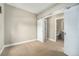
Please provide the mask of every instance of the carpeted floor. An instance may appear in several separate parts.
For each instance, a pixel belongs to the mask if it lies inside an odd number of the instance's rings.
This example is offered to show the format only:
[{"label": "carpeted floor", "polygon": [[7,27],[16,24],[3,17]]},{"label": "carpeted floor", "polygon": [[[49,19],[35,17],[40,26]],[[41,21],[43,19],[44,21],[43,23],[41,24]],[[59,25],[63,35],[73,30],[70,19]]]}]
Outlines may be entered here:
[{"label": "carpeted floor", "polygon": [[38,41],[34,41],[32,42],[23,44],[15,46],[5,48],[2,54],[2,56],[64,56],[64,51],[63,46],[64,48],[63,41],[51,42],[53,41],[48,41],[44,43],[42,43]]}]

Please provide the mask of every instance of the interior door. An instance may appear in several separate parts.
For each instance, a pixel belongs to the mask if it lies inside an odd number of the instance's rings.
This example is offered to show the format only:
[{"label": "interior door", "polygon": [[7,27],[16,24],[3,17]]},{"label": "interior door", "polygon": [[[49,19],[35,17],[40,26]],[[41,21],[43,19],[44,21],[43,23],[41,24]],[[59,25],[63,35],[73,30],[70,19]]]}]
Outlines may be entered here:
[{"label": "interior door", "polygon": [[48,24],[47,23],[47,19],[44,19],[44,28],[43,26],[44,30],[44,41],[45,43],[48,39],[48,34],[47,36],[48,29],[47,28]]},{"label": "interior door", "polygon": [[65,31],[64,38],[65,36],[64,43],[64,53],[71,56],[75,56],[79,55],[79,5],[75,6],[65,10],[64,13],[64,33]]},{"label": "interior door", "polygon": [[44,19],[39,19],[37,22],[37,40],[43,42],[44,42],[45,36],[45,26]]}]

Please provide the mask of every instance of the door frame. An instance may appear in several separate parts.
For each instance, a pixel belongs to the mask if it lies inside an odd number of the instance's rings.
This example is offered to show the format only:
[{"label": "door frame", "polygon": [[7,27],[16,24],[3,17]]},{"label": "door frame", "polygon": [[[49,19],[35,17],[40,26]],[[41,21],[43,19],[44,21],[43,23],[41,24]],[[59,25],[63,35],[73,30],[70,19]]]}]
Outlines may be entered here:
[{"label": "door frame", "polygon": [[56,35],[57,36],[56,32],[57,34],[57,20],[62,19],[64,19],[64,17],[57,17],[59,18],[55,18],[55,40],[57,41],[56,37],[57,39]]}]

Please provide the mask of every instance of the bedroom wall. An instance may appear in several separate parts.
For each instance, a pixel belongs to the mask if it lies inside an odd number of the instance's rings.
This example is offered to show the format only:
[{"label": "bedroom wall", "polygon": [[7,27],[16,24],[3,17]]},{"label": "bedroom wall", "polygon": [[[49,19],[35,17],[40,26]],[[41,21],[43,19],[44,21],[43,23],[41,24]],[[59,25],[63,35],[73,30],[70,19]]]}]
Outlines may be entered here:
[{"label": "bedroom wall", "polygon": [[2,51],[4,46],[4,6],[1,2],[0,5],[1,9],[0,18],[0,55]]},{"label": "bedroom wall", "polygon": [[53,16],[49,18],[48,21],[48,38],[54,41],[56,41],[55,38],[55,29],[56,31],[55,26],[55,16]]},{"label": "bedroom wall", "polygon": [[16,43],[24,41],[36,39],[36,16],[33,14],[24,10],[11,6],[7,4],[5,4],[5,44],[9,44]]}]

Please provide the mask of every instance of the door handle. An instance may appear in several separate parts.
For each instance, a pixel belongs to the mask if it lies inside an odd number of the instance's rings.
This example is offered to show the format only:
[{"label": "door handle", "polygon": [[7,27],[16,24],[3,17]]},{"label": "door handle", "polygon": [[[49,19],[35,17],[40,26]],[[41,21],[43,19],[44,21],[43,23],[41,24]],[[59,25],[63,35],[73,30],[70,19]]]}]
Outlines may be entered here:
[{"label": "door handle", "polygon": [[64,32],[64,35],[66,35],[66,32]]}]

